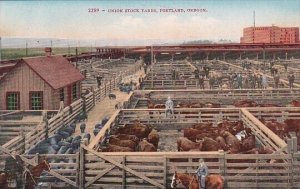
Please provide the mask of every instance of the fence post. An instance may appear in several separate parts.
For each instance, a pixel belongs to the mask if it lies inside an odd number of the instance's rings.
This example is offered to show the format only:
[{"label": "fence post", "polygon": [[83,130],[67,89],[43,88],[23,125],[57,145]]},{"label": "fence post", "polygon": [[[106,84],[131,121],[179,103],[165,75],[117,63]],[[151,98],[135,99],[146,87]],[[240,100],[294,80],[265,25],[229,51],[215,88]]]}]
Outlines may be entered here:
[{"label": "fence post", "polygon": [[77,166],[76,177],[76,181],[75,179],[76,184],[78,187],[79,189],[80,182],[79,184],[80,176],[80,153],[78,152],[76,152],[76,160]]},{"label": "fence post", "polygon": [[116,84],[117,86],[116,82],[116,78],[114,76],[114,91],[116,88]]},{"label": "fence post", "polygon": [[[24,130],[22,129],[20,132],[20,134],[22,138],[22,142],[23,146],[22,144],[22,148],[21,150],[20,148],[21,152],[20,154],[24,154],[26,150],[26,143]],[[17,149],[16,150],[17,152]]]},{"label": "fence post", "polygon": [[112,88],[111,83],[111,79],[109,82],[109,92],[110,94],[112,90],[110,89]]},{"label": "fence post", "polygon": [[81,146],[85,145],[83,143],[83,141],[81,141],[80,150],[79,166],[79,189],[84,189],[85,187],[85,165],[84,167],[85,163],[85,149]]},{"label": "fence post", "polygon": [[126,155],[124,156],[123,157],[122,163],[123,167],[122,182],[122,188],[125,189],[126,189],[126,172],[125,168],[126,164]]},{"label": "fence post", "polygon": [[45,111],[42,112],[43,121],[45,128],[45,139],[48,139],[48,127],[49,125],[47,117],[47,112]]},{"label": "fence post", "polygon": [[224,163],[225,159],[225,154],[223,150],[219,150],[219,152],[218,150],[219,154],[223,156],[220,156],[219,161],[220,166],[219,167],[221,176],[222,175],[224,175],[225,171],[225,161]]},{"label": "fence post", "polygon": [[164,173],[163,178],[165,188],[167,188],[167,173],[168,175],[167,169],[168,171],[167,166],[167,158],[165,155],[163,160],[164,166],[163,164],[164,168],[164,172],[163,175]]},{"label": "fence post", "polygon": [[[87,114],[86,113],[86,97],[84,96],[82,96],[82,109],[83,113]],[[80,112],[79,111],[79,113],[80,113]]]},{"label": "fence post", "polygon": [[35,161],[38,165],[40,161],[40,158],[39,153],[36,153],[35,156]]},{"label": "fence post", "polygon": [[94,88],[92,86],[92,91],[93,99],[93,103],[94,105],[93,106],[97,105],[96,104],[96,97],[95,93],[96,93]]}]

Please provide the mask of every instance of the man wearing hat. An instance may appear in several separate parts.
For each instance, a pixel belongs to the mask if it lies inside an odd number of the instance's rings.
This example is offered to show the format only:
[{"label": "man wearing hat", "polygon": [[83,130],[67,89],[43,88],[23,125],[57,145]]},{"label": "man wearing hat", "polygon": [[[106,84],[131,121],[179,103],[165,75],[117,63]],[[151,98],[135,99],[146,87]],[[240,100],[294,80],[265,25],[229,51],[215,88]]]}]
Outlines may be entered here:
[{"label": "man wearing hat", "polygon": [[198,176],[199,186],[200,189],[205,189],[205,179],[208,174],[208,168],[203,159],[200,159],[199,162],[199,166],[196,172],[197,176]]}]

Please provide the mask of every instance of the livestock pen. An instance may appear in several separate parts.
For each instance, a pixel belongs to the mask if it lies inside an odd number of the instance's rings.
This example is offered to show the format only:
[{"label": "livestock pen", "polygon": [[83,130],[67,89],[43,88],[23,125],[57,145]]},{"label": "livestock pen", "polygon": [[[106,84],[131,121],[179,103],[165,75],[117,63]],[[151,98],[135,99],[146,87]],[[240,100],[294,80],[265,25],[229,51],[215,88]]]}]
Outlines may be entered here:
[{"label": "livestock pen", "polygon": [[[82,144],[80,154],[82,160],[80,178],[80,186],[93,188],[102,187],[114,187],[119,188],[123,187],[136,188],[170,188],[170,183],[174,171],[185,172],[193,174],[197,167],[199,158],[204,158],[208,165],[210,172],[223,175],[225,177],[227,188],[272,188],[299,187],[300,178],[299,175],[299,153],[293,150],[292,139],[287,142],[281,139],[263,124],[254,116],[249,111],[255,111],[243,108],[234,108],[198,109],[189,108],[187,109],[175,109],[175,119],[165,118],[163,109],[127,109],[119,110],[115,113],[96,137],[88,146]],[[242,120],[245,126],[251,129],[255,136],[258,146],[270,146],[275,150],[275,154],[229,154],[223,151],[207,152],[121,152],[103,152],[97,151],[105,142],[108,133],[112,133],[118,127],[132,124],[133,120],[138,120],[142,123],[150,125],[159,131],[170,130],[181,130],[196,123],[205,122],[211,122],[215,123],[222,120],[225,117],[230,120]],[[294,108],[294,113],[288,116],[299,116],[299,108]],[[271,160],[279,160],[284,163],[269,163]],[[280,111],[290,110],[290,107],[285,109],[276,109]],[[175,145],[174,141],[173,143],[165,145]],[[258,107],[256,111],[260,110]]]}]

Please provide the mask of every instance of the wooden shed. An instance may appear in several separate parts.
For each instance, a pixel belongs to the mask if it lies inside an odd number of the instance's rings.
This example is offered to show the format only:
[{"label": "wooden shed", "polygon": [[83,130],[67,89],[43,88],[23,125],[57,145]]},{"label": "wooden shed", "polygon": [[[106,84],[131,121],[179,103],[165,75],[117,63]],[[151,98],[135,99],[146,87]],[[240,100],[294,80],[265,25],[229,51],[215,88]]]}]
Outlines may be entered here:
[{"label": "wooden shed", "polygon": [[68,105],[80,98],[81,92],[81,82],[84,78],[82,74],[65,58],[62,56],[52,56],[48,54],[44,57],[39,57],[25,58],[18,60],[16,64],[2,77],[0,79],[0,110],[41,110],[45,109],[50,110],[57,110],[60,106],[60,101],[64,101],[64,105]]}]

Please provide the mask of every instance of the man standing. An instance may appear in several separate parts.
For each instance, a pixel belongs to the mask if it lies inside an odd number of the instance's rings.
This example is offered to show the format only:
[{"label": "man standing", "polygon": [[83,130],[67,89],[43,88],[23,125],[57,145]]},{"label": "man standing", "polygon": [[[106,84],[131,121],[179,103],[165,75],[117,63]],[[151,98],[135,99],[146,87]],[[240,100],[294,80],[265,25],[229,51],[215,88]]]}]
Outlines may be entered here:
[{"label": "man standing", "polygon": [[11,156],[8,157],[5,162],[5,167],[4,169],[8,176],[8,185],[13,188],[14,185],[17,189],[21,189],[23,186],[22,187],[23,182],[22,184],[23,163],[20,157],[16,152],[17,151],[12,151]]},{"label": "man standing", "polygon": [[215,83],[215,77],[213,76],[212,75],[209,79],[209,83],[210,89],[213,89],[213,87]]},{"label": "man standing", "polygon": [[238,87],[240,89],[242,89],[242,85],[243,81],[242,75],[239,73],[237,77]]},{"label": "man standing", "polygon": [[268,84],[267,83],[267,78],[265,74],[263,74],[262,77],[262,83],[263,89],[266,89]]},{"label": "man standing", "polygon": [[254,72],[253,76],[252,87],[254,90],[256,88],[257,76]]},{"label": "man standing", "polygon": [[197,67],[194,72],[195,76],[195,79],[199,79],[199,69]]},{"label": "man standing", "polygon": [[199,80],[199,84],[200,88],[204,89],[204,76],[200,76]]},{"label": "man standing", "polygon": [[288,76],[289,84],[289,88],[293,88],[293,84],[295,79],[295,76],[292,74]]},{"label": "man standing", "polygon": [[283,65],[285,69],[285,72],[287,72],[288,68],[288,63],[286,62],[285,61]]},{"label": "man standing", "polygon": [[98,74],[97,78],[96,76],[97,83],[97,87],[100,88],[101,86],[103,77]]},{"label": "man standing", "polygon": [[165,113],[166,117],[168,117],[168,113],[172,113],[170,114],[174,115],[174,108],[173,110],[174,104],[172,100],[171,99],[169,95],[167,102],[166,100],[165,106],[166,110],[165,108]]},{"label": "man standing", "polygon": [[262,87],[262,75],[259,75],[257,80],[258,88],[261,89]]},{"label": "man standing", "polygon": [[208,168],[206,164],[205,164],[203,159],[200,159],[199,162],[199,166],[196,172],[197,176],[198,176],[199,186],[200,189],[205,189],[205,179],[208,174]]}]

